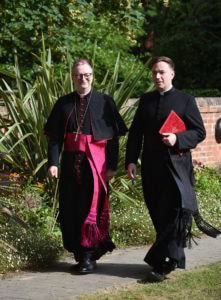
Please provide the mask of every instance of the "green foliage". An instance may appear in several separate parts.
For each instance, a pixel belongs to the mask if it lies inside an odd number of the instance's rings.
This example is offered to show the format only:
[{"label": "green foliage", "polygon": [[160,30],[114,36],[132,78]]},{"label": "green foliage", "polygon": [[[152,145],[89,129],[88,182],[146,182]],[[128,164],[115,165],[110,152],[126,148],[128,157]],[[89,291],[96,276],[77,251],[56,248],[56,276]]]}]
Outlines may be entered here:
[{"label": "green foliage", "polygon": [[[126,176],[126,175],[117,173],[119,174],[111,181],[111,228],[112,236],[116,244],[123,247],[130,245],[142,245],[153,242],[155,238],[155,232],[148,212],[143,200],[143,196],[140,177],[138,177],[134,186]],[[213,169],[209,168],[204,168],[202,169],[196,168],[195,174],[196,182],[195,186],[198,204],[200,213],[207,222],[220,229],[221,229],[221,221],[220,217],[221,213],[221,177],[220,173]],[[199,236],[202,234],[193,222],[193,234]],[[121,145],[121,149],[124,149],[125,145]]]},{"label": "green foliage", "polygon": [[[154,241],[155,233],[152,224],[142,197],[142,190],[139,194],[139,198],[133,193],[128,192],[132,190],[131,183],[127,183],[122,179],[121,181],[123,186],[125,187],[120,190],[114,191],[112,188],[111,205],[111,234],[113,239],[116,244],[120,247],[149,244]],[[128,194],[127,196],[126,190]]]},{"label": "green foliage", "polygon": [[[69,73],[65,76],[60,75],[59,81],[55,76],[51,60],[51,54],[50,49],[47,53],[43,45],[43,51],[41,57],[37,57],[40,63],[39,67],[40,71],[33,84],[22,79],[17,61],[14,68],[14,73],[8,75],[15,79],[15,88],[11,87],[3,78],[0,88],[0,96],[6,109],[6,114],[0,116],[0,152],[4,153],[4,161],[12,166],[14,171],[25,174],[27,177],[32,176],[43,182],[46,174],[47,152],[47,143],[43,128],[47,118],[55,102],[59,96],[70,91],[72,86]],[[0,70],[3,74],[5,70]]]},{"label": "green foliage", "polygon": [[155,41],[155,45],[152,51],[153,55],[165,55],[174,59],[176,67],[176,72],[175,85],[180,88],[208,88],[212,89],[220,87],[221,76],[219,70],[221,66],[221,59],[219,54],[221,50],[221,45],[220,41],[221,35],[221,25],[219,21],[221,16],[221,4],[219,0],[209,1],[199,0],[183,1],[178,0],[174,1],[169,1],[169,7],[163,6],[161,1],[155,1],[157,12],[156,16],[152,17],[147,16],[148,21],[152,24],[151,29],[154,33]]},{"label": "green foliage", "polygon": [[46,204],[47,200],[46,195],[37,185],[29,184],[21,188],[17,188],[13,194],[9,194],[6,196],[0,196],[0,272],[4,272],[8,270],[12,270],[28,268],[34,269],[47,266],[54,262],[59,256],[61,252],[61,239],[59,230],[54,224],[54,217],[52,214],[51,210]]},{"label": "green foliage", "polygon": [[[196,171],[196,183],[195,188],[199,206],[199,210],[205,220],[212,224],[217,228],[221,229],[221,221],[220,217],[221,213],[221,174],[214,169],[208,168],[203,168],[205,169],[200,169]],[[199,231],[195,227],[196,232],[199,233]]]},{"label": "green foliage", "polygon": [[27,268],[33,269],[44,268],[50,265],[55,262],[58,258],[61,252],[61,244],[56,238],[45,232],[37,228],[38,227],[24,231],[19,226],[14,226],[8,223],[4,223],[7,227],[1,225],[0,234],[0,272],[2,273],[10,270],[29,269]]},{"label": "green foliage", "polygon": [[99,90],[113,97],[116,103],[117,107],[121,114],[124,120],[131,122],[131,115],[130,111],[134,109],[128,105],[128,101],[135,92],[138,84],[139,86],[139,81],[145,76],[146,78],[147,90],[150,90],[152,88],[150,71],[145,64],[142,68],[137,68],[137,65],[135,63],[131,65],[128,74],[124,80],[121,80],[120,75],[120,69],[122,62],[120,59],[120,54],[118,54],[114,69],[110,77],[108,71],[105,76],[103,81],[98,86]]},{"label": "green foliage", "polygon": [[[38,62],[33,58],[32,52],[40,56],[43,33],[46,41],[46,48],[53,49],[53,61],[57,76],[61,73],[67,72],[67,53],[70,53],[73,60],[80,58],[86,58],[96,64],[96,81],[95,85],[103,80],[105,71],[113,72],[117,53],[121,53],[121,66],[119,72],[119,80],[124,80],[127,76],[131,65],[135,63],[137,69],[141,70],[144,63],[153,55],[168,55],[174,59],[176,66],[176,73],[175,84],[178,88],[219,89],[221,60],[219,55],[221,46],[220,39],[220,30],[221,4],[219,0],[209,1],[199,0],[183,1],[179,0],[157,1],[153,0],[147,1],[124,0],[116,1],[94,0],[90,1],[84,0],[79,1],[71,0],[44,0],[40,1],[34,0],[29,1],[19,0],[2,0],[0,4],[0,24],[2,31],[0,42],[0,65],[10,72],[14,61],[14,54],[17,53],[21,66],[23,78],[32,81],[39,70]],[[148,88],[144,78],[137,84],[135,95],[138,96]],[[153,34],[153,48],[148,46],[149,38]],[[96,57],[94,57],[94,47],[96,47]]]},{"label": "green foliage", "polygon": [[130,51],[131,46],[136,45],[138,36],[143,34],[143,26],[144,18],[142,6],[136,1],[131,1],[123,0],[119,1],[111,0],[113,1],[96,0],[90,1],[84,0],[80,1],[68,0],[54,1],[42,0],[44,1],[2,0],[0,6],[0,24],[3,34],[0,40],[0,64],[6,64],[9,68],[13,63],[15,50],[22,64],[22,68],[23,76],[28,79],[33,78],[38,70],[38,66],[33,58],[32,53],[40,55],[42,34],[44,35],[47,48],[53,49],[53,61],[56,66],[57,72],[61,71],[65,72],[64,65],[66,65],[67,51],[73,58],[73,60],[80,58],[86,58],[91,61],[94,50],[94,44],[97,44],[96,59],[97,78],[99,82],[103,79],[104,71],[108,70],[113,71],[117,53],[121,52],[122,56],[121,78],[124,79],[128,72],[128,65],[132,64],[136,62],[139,69],[142,65],[134,56]]},{"label": "green foliage", "polygon": [[211,193],[215,195],[218,199],[221,194],[221,179],[220,172],[217,170],[211,168],[205,167],[201,169],[196,168],[195,176],[196,178],[196,186],[195,184],[196,190],[200,190],[201,192],[205,192],[209,190],[213,192]]}]

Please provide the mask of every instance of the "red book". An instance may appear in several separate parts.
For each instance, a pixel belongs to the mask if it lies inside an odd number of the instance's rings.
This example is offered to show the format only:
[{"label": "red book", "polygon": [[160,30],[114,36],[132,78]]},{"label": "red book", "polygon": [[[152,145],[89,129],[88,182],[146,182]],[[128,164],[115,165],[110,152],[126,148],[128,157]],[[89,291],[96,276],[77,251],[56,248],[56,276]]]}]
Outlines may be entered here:
[{"label": "red book", "polygon": [[186,130],[186,126],[182,119],[175,113],[177,112],[171,111],[167,118],[163,124],[159,131],[160,134],[165,133],[173,133],[182,132]]}]

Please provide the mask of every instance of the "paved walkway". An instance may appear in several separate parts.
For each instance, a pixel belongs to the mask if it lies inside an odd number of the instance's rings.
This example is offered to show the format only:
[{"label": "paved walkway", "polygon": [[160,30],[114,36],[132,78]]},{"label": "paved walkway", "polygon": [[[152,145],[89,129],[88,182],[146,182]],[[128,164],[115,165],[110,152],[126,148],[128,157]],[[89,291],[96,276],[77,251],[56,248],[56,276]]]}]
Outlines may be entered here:
[{"label": "paved walkway", "polygon": [[[98,262],[98,267],[95,273],[86,275],[74,275],[69,272],[73,261],[71,257],[65,257],[49,270],[42,272],[24,272],[12,277],[0,281],[0,300],[66,300],[73,299],[83,293],[88,293],[98,291],[105,288],[134,283],[145,277],[148,267],[144,262],[143,259],[149,247],[133,247],[131,248],[116,250],[112,253],[105,256]],[[203,238],[199,240],[199,244],[191,249],[186,249],[187,265],[187,269],[193,268],[197,266],[205,265],[214,262],[221,261],[221,236],[215,239],[211,238]]]}]

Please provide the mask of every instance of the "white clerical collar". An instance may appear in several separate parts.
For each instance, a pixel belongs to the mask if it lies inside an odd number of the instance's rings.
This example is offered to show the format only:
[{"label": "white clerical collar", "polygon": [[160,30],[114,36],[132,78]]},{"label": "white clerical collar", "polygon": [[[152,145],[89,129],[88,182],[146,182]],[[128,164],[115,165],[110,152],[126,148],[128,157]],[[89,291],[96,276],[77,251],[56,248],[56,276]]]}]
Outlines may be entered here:
[{"label": "white clerical collar", "polygon": [[174,86],[170,86],[167,90],[160,92],[159,92],[162,97],[166,92],[170,91],[173,87]]},{"label": "white clerical collar", "polygon": [[86,97],[90,95],[92,91],[92,88],[91,90],[84,93],[80,93],[77,91],[78,96],[81,98],[82,98]]}]

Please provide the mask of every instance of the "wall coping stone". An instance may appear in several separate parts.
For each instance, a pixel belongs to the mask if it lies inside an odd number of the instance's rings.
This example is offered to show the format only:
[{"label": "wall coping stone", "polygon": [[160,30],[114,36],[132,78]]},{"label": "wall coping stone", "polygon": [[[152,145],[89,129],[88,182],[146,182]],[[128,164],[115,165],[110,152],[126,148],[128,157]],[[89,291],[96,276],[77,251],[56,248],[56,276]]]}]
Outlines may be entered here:
[{"label": "wall coping stone", "polygon": [[203,107],[220,107],[221,109],[221,97],[196,97],[196,101],[197,103],[200,108]]}]

